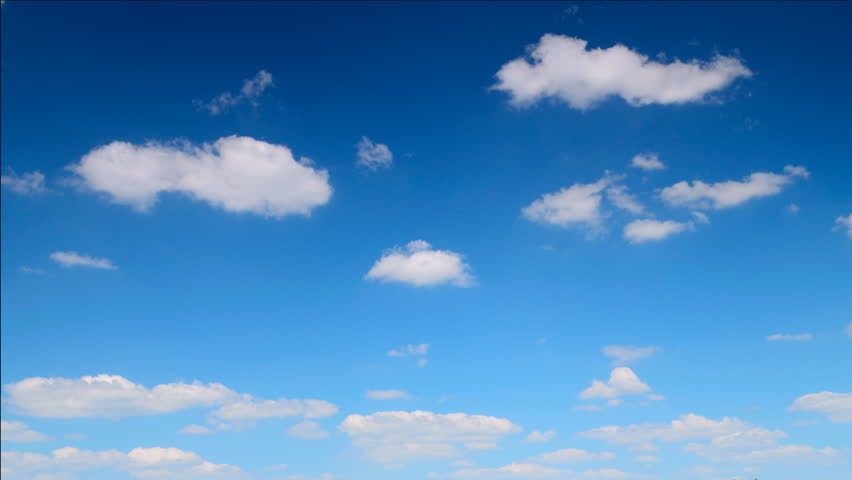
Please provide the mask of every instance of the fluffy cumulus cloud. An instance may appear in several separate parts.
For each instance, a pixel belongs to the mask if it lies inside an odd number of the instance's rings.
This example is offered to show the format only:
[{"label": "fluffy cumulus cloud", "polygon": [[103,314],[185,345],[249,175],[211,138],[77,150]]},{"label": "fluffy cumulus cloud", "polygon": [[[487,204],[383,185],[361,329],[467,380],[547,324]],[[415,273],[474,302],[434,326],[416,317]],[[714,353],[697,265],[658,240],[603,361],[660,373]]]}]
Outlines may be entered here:
[{"label": "fluffy cumulus cloud", "polygon": [[650,386],[640,380],[638,376],[628,367],[617,367],[611,371],[610,379],[606,382],[595,379],[589,387],[582,391],[579,395],[579,399],[615,399],[619,397],[644,394],[651,391]]},{"label": "fluffy cumulus cloud", "polygon": [[656,104],[679,104],[702,101],[709,94],[725,88],[738,78],[752,76],[751,71],[737,58],[719,55],[708,61],[693,60],[686,62],[678,60],[668,63],[661,63],[620,44],[607,48],[588,49],[588,42],[582,39],[546,33],[529,51],[529,58],[518,58],[503,65],[496,75],[499,82],[492,88],[509,93],[513,105],[526,106],[547,98],[562,100],[572,108],[584,110],[592,107],[608,97],[620,97],[633,106]]},{"label": "fluffy cumulus cloud", "polygon": [[384,144],[372,142],[368,137],[364,136],[357,145],[357,153],[358,159],[356,164],[374,171],[381,168],[390,167],[393,160],[393,155],[388,146]]},{"label": "fluffy cumulus cloud", "polygon": [[114,270],[118,268],[108,259],[104,258],[98,258],[86,255],[82,255],[76,252],[72,251],[63,252],[63,251],[52,252],[50,259],[58,263],[63,267],[84,267],[100,269]]},{"label": "fluffy cumulus cloud", "polygon": [[795,334],[789,334],[778,333],[767,336],[767,341],[809,341],[813,339],[813,335],[809,333]]},{"label": "fluffy cumulus cloud", "polygon": [[92,451],[68,447],[53,450],[50,454],[10,451],[2,453],[3,477],[11,480],[51,478],[70,478],[71,473],[96,469],[109,469],[115,474],[128,473],[135,478],[169,478],[173,479],[194,478],[229,479],[245,478],[239,468],[225,464],[214,464],[204,460],[196,453],[169,447],[136,448],[127,452],[115,450]]},{"label": "fluffy cumulus cloud", "polygon": [[692,182],[682,181],[663,189],[660,194],[661,198],[671,206],[684,206],[703,209],[714,209],[719,210],[740,205],[752,199],[770,196],[780,193],[783,187],[791,183],[797,178],[808,178],[810,174],[803,166],[786,165],[783,173],[757,172],[746,177],[741,181],[727,181],[709,184],[698,180]]},{"label": "fluffy cumulus cloud", "polygon": [[407,392],[400,390],[369,390],[366,395],[366,398],[376,400],[383,400],[406,399],[410,399],[411,397]]},{"label": "fluffy cumulus cloud", "polygon": [[306,421],[290,426],[287,432],[289,436],[299,438],[310,440],[317,440],[324,439],[329,437],[329,433],[322,429],[319,423],[311,421]]},{"label": "fluffy cumulus cloud", "polygon": [[225,92],[220,94],[207,102],[195,101],[197,107],[208,112],[214,116],[224,112],[233,107],[248,102],[257,106],[257,100],[264,91],[273,85],[273,79],[271,74],[265,70],[261,70],[253,77],[245,80],[242,87],[238,93]]},{"label": "fluffy cumulus cloud", "polygon": [[525,442],[534,443],[540,443],[547,442],[553,439],[557,435],[555,430],[540,431],[538,430],[534,430],[526,437]]},{"label": "fluffy cumulus cloud", "polygon": [[7,174],[0,176],[0,186],[7,188],[13,192],[24,195],[40,193],[45,192],[45,176],[38,171],[35,171],[19,175],[12,171]]},{"label": "fluffy cumulus cloud", "polygon": [[[337,414],[337,407],[327,401],[308,399],[289,399],[267,400],[257,399],[247,394],[239,394],[219,383],[181,382],[162,384],[149,388],[132,382],[119,375],[85,376],[78,379],[33,377],[4,386],[8,404],[18,412],[29,416],[55,418],[88,418],[92,417],[111,418],[169,413],[191,408],[219,406],[211,414],[211,418],[217,421],[250,422],[262,419],[291,417],[318,418]],[[207,433],[198,425],[183,428],[180,433],[191,434]]]},{"label": "fluffy cumulus cloud", "polygon": [[386,252],[375,263],[364,278],[390,282],[405,283],[419,287],[428,287],[446,284],[462,287],[469,287],[475,285],[475,279],[470,270],[470,266],[464,262],[461,254],[447,250],[436,250],[428,243],[422,240],[416,240],[408,243],[404,248],[396,247]]},{"label": "fluffy cumulus cloud", "polygon": [[18,442],[22,443],[29,442],[40,442],[49,440],[48,436],[40,432],[32,430],[23,422],[0,420],[0,439],[4,442]]},{"label": "fluffy cumulus cloud", "polygon": [[694,227],[693,222],[662,221],[650,219],[634,220],[624,227],[623,236],[630,243],[635,244],[663,240],[669,236],[693,229]]},{"label": "fluffy cumulus cloud", "polygon": [[507,435],[519,432],[521,428],[507,419],[487,416],[462,413],[441,414],[424,411],[388,411],[365,415],[349,415],[337,428],[350,436],[355,447],[362,449],[369,460],[390,465],[400,465],[419,460],[459,457],[466,451],[495,448],[496,442]]},{"label": "fluffy cumulus cloud", "polygon": [[606,177],[594,183],[586,184],[575,184],[553,193],[546,193],[526,207],[522,209],[522,215],[530,221],[565,227],[576,225],[584,226],[594,230],[599,228],[602,217],[601,207],[602,199],[602,192],[610,183],[610,179]]},{"label": "fluffy cumulus cloud", "polygon": [[841,216],[835,219],[835,224],[836,224],[835,228],[839,230],[845,230],[847,235],[852,239],[852,212],[847,216]]},{"label": "fluffy cumulus cloud", "polygon": [[634,156],[631,160],[630,166],[634,168],[638,168],[645,171],[661,170],[665,168],[663,162],[659,160],[658,154],[654,153],[641,153]]},{"label": "fluffy cumulus cloud", "polygon": [[87,188],[107,195],[113,202],[126,205],[143,212],[151,210],[161,193],[173,192],[185,195],[229,212],[251,213],[274,218],[281,218],[287,215],[310,215],[313,209],[327,203],[332,194],[327,171],[315,168],[310,160],[303,158],[297,161],[290,149],[283,145],[273,144],[247,137],[230,136],[221,138],[212,144],[193,145],[187,142],[168,144],[153,142],[141,145],[118,141],[96,148],[83,156],[80,162],[68,167]]},{"label": "fluffy cumulus cloud", "polygon": [[848,422],[852,422],[852,392],[844,393],[839,393],[825,391],[821,392],[809,394],[796,398],[788,410],[797,411],[814,412],[826,416],[830,421],[839,423]]},{"label": "fluffy cumulus cloud", "polygon": [[606,345],[602,350],[604,355],[613,359],[613,365],[623,365],[637,361],[651,356],[660,350],[660,347],[654,346],[639,347],[635,346],[619,345]]}]

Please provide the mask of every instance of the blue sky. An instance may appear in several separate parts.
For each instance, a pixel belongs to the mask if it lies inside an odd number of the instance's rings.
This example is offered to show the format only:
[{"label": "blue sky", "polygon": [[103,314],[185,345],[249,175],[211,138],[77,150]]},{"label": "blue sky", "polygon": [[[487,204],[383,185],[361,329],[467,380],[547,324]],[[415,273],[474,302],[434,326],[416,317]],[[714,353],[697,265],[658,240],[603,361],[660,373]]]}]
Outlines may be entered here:
[{"label": "blue sky", "polygon": [[852,204],[850,64],[840,55],[851,43],[849,3],[518,3],[34,2],[7,0],[0,8],[2,19],[2,257],[2,458],[3,478],[377,479],[852,479]]}]

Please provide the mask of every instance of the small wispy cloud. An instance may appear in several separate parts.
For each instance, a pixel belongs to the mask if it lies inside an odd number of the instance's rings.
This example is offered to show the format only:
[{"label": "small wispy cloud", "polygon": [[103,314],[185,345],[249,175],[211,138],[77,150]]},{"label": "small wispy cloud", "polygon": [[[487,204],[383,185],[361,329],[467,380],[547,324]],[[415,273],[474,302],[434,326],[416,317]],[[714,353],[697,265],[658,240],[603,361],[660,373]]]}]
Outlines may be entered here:
[{"label": "small wispy cloud", "polygon": [[809,341],[813,339],[813,335],[811,333],[793,334],[788,334],[776,333],[766,337],[767,341]]},{"label": "small wispy cloud", "polygon": [[220,94],[207,102],[196,100],[195,103],[198,108],[206,111],[215,116],[226,111],[231,108],[245,102],[249,102],[256,106],[257,99],[268,87],[273,86],[273,79],[271,74],[265,70],[261,70],[252,78],[245,80],[242,87],[238,93],[225,92]]},{"label": "small wispy cloud", "polygon": [[13,192],[23,195],[28,195],[46,192],[45,183],[45,176],[38,171],[35,171],[18,175],[13,171],[9,170],[8,174],[0,176],[0,186],[7,188]]},{"label": "small wispy cloud", "polygon": [[117,268],[109,259],[103,258],[98,258],[86,255],[82,255],[72,251],[65,252],[57,251],[50,255],[50,259],[58,263],[63,267],[85,267],[110,270],[116,270]]},{"label": "small wispy cloud", "polygon": [[386,144],[379,143],[375,143],[364,135],[357,145],[357,154],[358,158],[356,164],[374,171],[391,166],[393,159],[393,155],[389,148]]}]

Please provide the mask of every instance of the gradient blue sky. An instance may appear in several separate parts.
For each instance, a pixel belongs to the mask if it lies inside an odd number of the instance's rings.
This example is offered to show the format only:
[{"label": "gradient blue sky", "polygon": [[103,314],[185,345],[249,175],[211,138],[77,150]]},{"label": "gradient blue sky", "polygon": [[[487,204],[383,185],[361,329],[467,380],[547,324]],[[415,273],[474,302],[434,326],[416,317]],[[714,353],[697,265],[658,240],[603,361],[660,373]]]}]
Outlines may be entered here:
[{"label": "gradient blue sky", "polygon": [[[407,479],[852,479],[852,144],[849,3],[524,3],[44,2],[9,0],[2,4],[2,355],[3,474],[10,479],[120,478]],[[532,66],[531,49],[548,44],[556,53],[532,77],[498,77],[509,62]],[[631,167],[636,155],[663,163],[659,170]],[[281,171],[256,174],[265,153]]]}]

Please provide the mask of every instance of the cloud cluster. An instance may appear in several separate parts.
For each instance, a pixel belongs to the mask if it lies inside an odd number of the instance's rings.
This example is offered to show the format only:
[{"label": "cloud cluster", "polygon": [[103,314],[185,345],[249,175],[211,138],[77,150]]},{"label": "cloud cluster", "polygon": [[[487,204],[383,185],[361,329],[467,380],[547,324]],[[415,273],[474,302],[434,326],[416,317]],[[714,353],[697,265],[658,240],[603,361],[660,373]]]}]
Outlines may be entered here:
[{"label": "cloud cluster", "polygon": [[708,62],[695,60],[684,62],[678,60],[668,63],[657,62],[623,45],[617,45],[604,49],[587,49],[588,42],[582,39],[546,33],[529,51],[529,58],[518,58],[503,65],[496,75],[499,82],[492,88],[509,93],[513,105],[526,106],[548,98],[562,100],[573,108],[582,110],[589,109],[608,97],[620,97],[633,106],[656,104],[679,104],[703,101],[708,94],[725,88],[738,78],[752,76],[751,71],[737,58],[718,55]]},{"label": "cloud cluster", "polygon": [[269,87],[273,85],[272,75],[265,70],[261,70],[252,78],[245,80],[242,87],[238,93],[225,92],[215,97],[208,102],[195,101],[195,103],[198,108],[208,111],[211,115],[217,115],[233,107],[245,102],[249,102],[255,105],[258,97]]},{"label": "cloud cluster", "polygon": [[114,270],[118,268],[108,259],[104,258],[98,258],[86,255],[82,255],[72,251],[64,252],[59,251],[51,253],[50,259],[58,263],[63,267],[86,267],[99,269]]},{"label": "cloud cluster", "polygon": [[384,167],[389,167],[392,163],[393,155],[388,146],[380,143],[373,143],[368,137],[364,136],[357,145],[357,153],[358,159],[356,164],[374,171]]},{"label": "cloud cluster", "polygon": [[779,193],[784,186],[790,184],[798,177],[807,178],[810,174],[803,166],[786,165],[783,174],[779,174],[768,172],[756,172],[746,177],[741,181],[727,181],[709,184],[698,180],[692,182],[682,181],[663,189],[660,194],[661,198],[671,206],[684,206],[702,209],[713,209],[720,210],[740,205],[752,199],[775,195]]},{"label": "cloud cluster", "polygon": [[366,415],[348,415],[338,428],[350,436],[355,447],[362,449],[369,460],[385,464],[400,465],[419,460],[458,457],[466,450],[479,450],[496,448],[496,442],[507,435],[519,432],[521,428],[507,419],[487,416],[461,413],[442,414],[425,411],[387,411]]},{"label": "cloud cluster", "polygon": [[138,145],[118,141],[96,148],[83,156],[80,162],[68,167],[86,187],[97,192],[105,193],[113,202],[126,205],[143,212],[151,210],[161,193],[173,192],[183,194],[229,212],[251,213],[268,217],[281,218],[287,215],[310,215],[313,209],[327,203],[332,194],[327,171],[315,168],[308,159],[296,160],[289,148],[246,137],[230,136],[221,138],[212,144],[192,145],[187,142],[168,145],[154,142]]},{"label": "cloud cluster", "polygon": [[53,451],[48,455],[37,453],[9,451],[2,451],[3,477],[12,480],[38,478],[66,478],[71,472],[86,471],[94,469],[106,469],[116,472],[127,472],[138,478],[169,478],[173,479],[192,478],[227,479],[245,478],[238,467],[225,464],[214,464],[204,460],[196,453],[182,450],[172,447],[135,448],[126,453],[116,450],[91,451],[78,449],[73,447],[64,447]]},{"label": "cloud cluster", "polygon": [[45,177],[41,172],[35,171],[19,175],[12,171],[7,175],[0,176],[0,186],[7,188],[12,191],[19,194],[26,195],[40,193],[46,191],[44,183]]},{"label": "cloud cluster", "polygon": [[470,266],[464,262],[461,254],[447,250],[436,250],[428,243],[422,240],[416,240],[408,243],[404,248],[396,247],[388,251],[378,260],[374,264],[364,278],[390,282],[406,283],[418,287],[428,287],[446,284],[462,287],[469,287],[475,285],[475,279],[470,271]]}]

